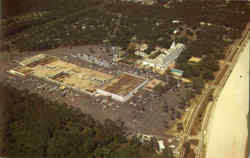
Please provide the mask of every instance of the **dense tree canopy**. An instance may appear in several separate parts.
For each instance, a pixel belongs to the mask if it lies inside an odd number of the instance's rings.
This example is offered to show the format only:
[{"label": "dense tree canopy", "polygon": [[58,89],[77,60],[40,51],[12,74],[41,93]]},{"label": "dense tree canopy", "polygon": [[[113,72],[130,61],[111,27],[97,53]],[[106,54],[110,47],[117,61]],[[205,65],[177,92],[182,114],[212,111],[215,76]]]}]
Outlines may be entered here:
[{"label": "dense tree canopy", "polygon": [[[158,45],[167,48],[169,47],[171,42],[170,37],[172,33],[178,26],[171,21],[178,18],[191,28],[197,28],[201,21],[209,22],[213,24],[212,26],[204,26],[197,34],[198,38],[201,43],[197,42],[195,43],[204,50],[199,53],[209,53],[203,48],[212,48],[216,45],[225,45],[221,39],[225,33],[232,39],[240,38],[240,33],[245,25],[250,19],[250,10],[244,2],[238,3],[231,2],[226,5],[224,1],[216,2],[204,2],[192,0],[186,0],[180,3],[173,3],[170,8],[165,8],[161,5],[147,6],[128,2],[100,0],[89,0],[85,1],[79,0],[70,1],[62,0],[56,0],[52,2],[47,0],[41,1],[36,0],[34,1],[26,0],[29,8],[25,7],[27,5],[21,5],[17,7],[22,10],[15,12],[10,9],[9,15],[17,15],[30,9],[30,12],[35,11],[49,11],[49,14],[36,20],[31,20],[23,24],[15,24],[14,28],[10,27],[2,33],[6,36],[15,33],[24,31],[25,36],[15,42],[15,46],[21,50],[37,50],[55,48],[64,45],[101,44],[103,40],[108,39],[111,45],[118,45],[126,48],[131,38],[136,35],[139,41],[144,40],[152,46]],[[14,5],[4,0],[3,6]],[[176,40],[186,43],[188,39],[182,38]],[[222,58],[222,53],[213,52],[218,57]],[[226,32],[224,27],[232,28]],[[192,32],[188,31],[188,34],[193,34]],[[87,28],[82,29],[83,25]]]}]

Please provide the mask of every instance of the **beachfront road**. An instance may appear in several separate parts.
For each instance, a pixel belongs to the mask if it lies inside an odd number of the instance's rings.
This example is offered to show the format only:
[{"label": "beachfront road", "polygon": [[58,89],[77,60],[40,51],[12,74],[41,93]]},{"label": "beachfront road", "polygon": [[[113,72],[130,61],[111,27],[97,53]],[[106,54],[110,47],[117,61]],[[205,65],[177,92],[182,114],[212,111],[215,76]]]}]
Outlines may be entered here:
[{"label": "beachfront road", "polygon": [[249,110],[248,106],[249,100],[249,44],[247,44],[240,55],[239,59],[234,68],[219,97],[214,110],[210,117],[208,128],[208,134],[206,138],[207,141],[206,158],[245,158],[245,153],[246,141],[248,136],[247,123],[247,114]]}]

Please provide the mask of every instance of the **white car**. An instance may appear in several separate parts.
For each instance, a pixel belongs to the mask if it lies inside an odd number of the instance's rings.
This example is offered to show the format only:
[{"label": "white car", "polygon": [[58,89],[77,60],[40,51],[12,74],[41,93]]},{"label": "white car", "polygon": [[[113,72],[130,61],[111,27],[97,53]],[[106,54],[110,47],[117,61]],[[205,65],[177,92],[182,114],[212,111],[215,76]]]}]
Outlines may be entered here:
[{"label": "white car", "polygon": [[175,148],[177,146],[173,145],[168,146],[171,148]]}]

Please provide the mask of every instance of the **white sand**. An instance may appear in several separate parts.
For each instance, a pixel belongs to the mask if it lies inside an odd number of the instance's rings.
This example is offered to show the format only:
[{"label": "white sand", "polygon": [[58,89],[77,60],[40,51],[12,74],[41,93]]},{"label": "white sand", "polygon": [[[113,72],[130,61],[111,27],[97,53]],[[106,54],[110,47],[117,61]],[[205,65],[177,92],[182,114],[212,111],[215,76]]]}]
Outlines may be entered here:
[{"label": "white sand", "polygon": [[243,51],[240,55],[239,59],[234,68],[219,97],[214,110],[211,116],[208,127],[207,146],[206,158],[245,158],[245,151],[246,141],[248,138],[247,119],[247,114],[249,110],[249,44],[247,44]]}]

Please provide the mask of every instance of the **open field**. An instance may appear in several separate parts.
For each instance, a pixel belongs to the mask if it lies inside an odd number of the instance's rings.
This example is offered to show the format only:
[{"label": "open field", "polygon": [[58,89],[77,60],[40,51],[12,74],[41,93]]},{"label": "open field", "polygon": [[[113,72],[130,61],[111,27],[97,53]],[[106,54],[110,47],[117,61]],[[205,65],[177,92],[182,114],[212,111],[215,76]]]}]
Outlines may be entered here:
[{"label": "open field", "polygon": [[209,158],[211,157],[216,158],[226,157],[229,158],[241,158],[245,157],[245,151],[247,135],[247,118],[249,98],[249,44],[247,44],[244,49],[240,56],[238,61],[229,78],[219,98],[213,113],[210,120],[208,128],[208,136],[206,137],[207,145],[206,157]]}]

